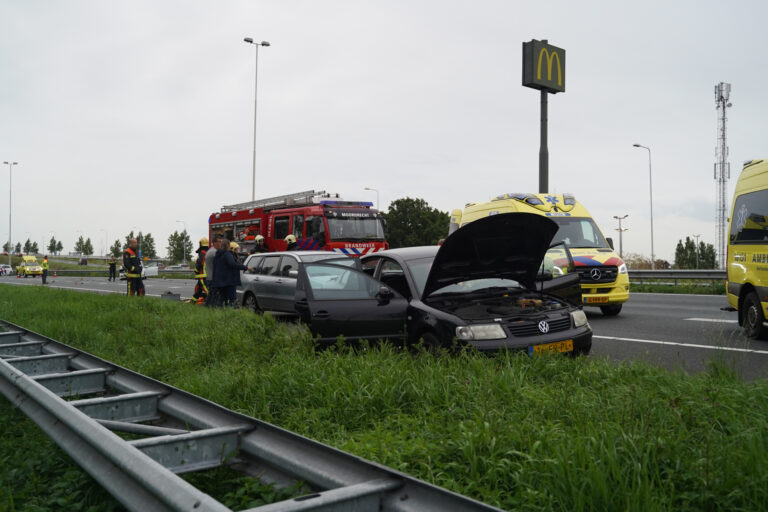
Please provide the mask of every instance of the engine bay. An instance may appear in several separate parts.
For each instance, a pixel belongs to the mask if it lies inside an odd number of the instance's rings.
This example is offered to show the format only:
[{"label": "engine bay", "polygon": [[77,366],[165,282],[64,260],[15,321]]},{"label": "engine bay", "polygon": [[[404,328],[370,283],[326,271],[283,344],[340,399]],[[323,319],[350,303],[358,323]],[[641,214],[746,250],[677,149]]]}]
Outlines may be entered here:
[{"label": "engine bay", "polygon": [[450,313],[468,321],[499,317],[506,318],[513,316],[527,316],[531,314],[538,314],[544,312],[557,311],[569,308],[565,302],[552,297],[535,294],[526,294],[522,295],[507,295],[470,300],[457,300],[447,299],[437,302],[432,302],[433,306]]}]

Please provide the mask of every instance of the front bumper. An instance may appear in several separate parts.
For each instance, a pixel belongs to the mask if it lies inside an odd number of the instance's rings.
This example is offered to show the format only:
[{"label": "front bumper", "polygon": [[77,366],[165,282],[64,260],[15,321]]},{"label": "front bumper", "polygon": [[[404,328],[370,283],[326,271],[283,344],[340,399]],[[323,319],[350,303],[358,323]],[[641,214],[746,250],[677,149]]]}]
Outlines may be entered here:
[{"label": "front bumper", "polygon": [[482,352],[497,352],[501,350],[528,351],[531,346],[558,342],[569,339],[573,339],[573,353],[578,354],[588,354],[591,348],[593,334],[590,327],[581,327],[566,331],[562,331],[552,334],[538,336],[510,337],[505,339],[491,340],[475,340],[464,342],[469,346],[471,346]]}]

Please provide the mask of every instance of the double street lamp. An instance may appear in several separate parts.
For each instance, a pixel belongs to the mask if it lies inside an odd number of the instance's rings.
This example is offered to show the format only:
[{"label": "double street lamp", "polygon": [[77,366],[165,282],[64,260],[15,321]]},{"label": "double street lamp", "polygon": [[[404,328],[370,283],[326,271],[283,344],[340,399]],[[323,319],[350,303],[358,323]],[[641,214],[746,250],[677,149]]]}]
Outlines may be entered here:
[{"label": "double street lamp", "polygon": [[9,169],[9,231],[8,246],[9,266],[11,266],[11,256],[13,252],[12,239],[12,211],[11,206],[12,192],[12,172],[13,166],[18,165],[18,162],[14,162],[4,161],[3,163],[8,165]]},{"label": "double street lamp", "polygon": [[268,41],[256,42],[251,38],[249,37],[244,39],[244,42],[255,46],[255,70],[254,93],[254,118],[253,141],[253,166],[252,189],[252,201],[255,200],[255,187],[256,165],[256,153],[257,113],[257,95],[258,73],[258,52],[259,46],[263,46],[267,47],[271,45]]},{"label": "double street lamp", "polygon": [[643,148],[648,151],[649,173],[650,201],[650,216],[651,238],[651,269],[655,271],[655,257],[654,246],[653,223],[653,211],[652,188],[652,180],[651,157],[651,151],[649,147],[636,143],[632,146]]}]

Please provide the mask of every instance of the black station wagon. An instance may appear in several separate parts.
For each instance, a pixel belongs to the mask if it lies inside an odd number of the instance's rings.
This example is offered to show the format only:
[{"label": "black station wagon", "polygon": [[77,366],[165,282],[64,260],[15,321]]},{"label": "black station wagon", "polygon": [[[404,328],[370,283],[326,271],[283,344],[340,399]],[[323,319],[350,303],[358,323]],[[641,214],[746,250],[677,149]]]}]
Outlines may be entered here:
[{"label": "black station wagon", "polygon": [[559,226],[543,216],[525,213],[509,213],[487,217],[468,224],[453,233],[439,246],[412,247],[382,251],[361,258],[362,269],[319,262],[301,262],[299,269],[294,307],[320,343],[335,342],[340,335],[349,340],[397,340],[412,344],[422,342],[426,347],[450,346],[455,343],[472,346],[481,351],[525,350],[532,354],[544,352],[590,353],[592,332],[581,306],[580,276],[574,269],[573,260],[565,244],[549,245]]}]

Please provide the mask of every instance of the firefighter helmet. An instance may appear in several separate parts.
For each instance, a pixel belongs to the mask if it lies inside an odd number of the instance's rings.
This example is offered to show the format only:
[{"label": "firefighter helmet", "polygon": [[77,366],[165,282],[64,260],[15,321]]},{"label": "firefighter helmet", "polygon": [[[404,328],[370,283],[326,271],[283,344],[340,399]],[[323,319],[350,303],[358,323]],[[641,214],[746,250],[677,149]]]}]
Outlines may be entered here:
[{"label": "firefighter helmet", "polygon": [[202,237],[199,241],[200,246],[207,246],[209,245],[209,241],[206,237]]},{"label": "firefighter helmet", "polygon": [[240,245],[235,242],[231,242],[230,245],[230,250],[234,252],[236,252]]},{"label": "firefighter helmet", "polygon": [[259,242],[264,240],[264,238],[261,234],[255,236],[255,241]]},{"label": "firefighter helmet", "polygon": [[283,239],[288,243],[294,243],[296,242],[296,238],[293,234],[289,234]]}]

